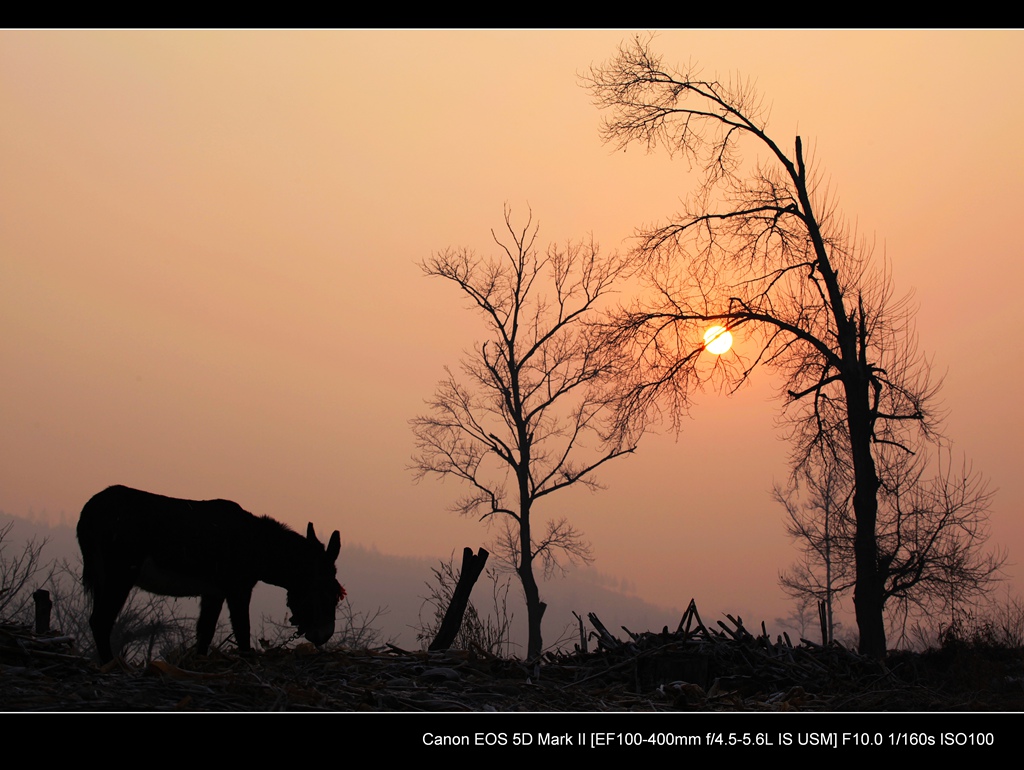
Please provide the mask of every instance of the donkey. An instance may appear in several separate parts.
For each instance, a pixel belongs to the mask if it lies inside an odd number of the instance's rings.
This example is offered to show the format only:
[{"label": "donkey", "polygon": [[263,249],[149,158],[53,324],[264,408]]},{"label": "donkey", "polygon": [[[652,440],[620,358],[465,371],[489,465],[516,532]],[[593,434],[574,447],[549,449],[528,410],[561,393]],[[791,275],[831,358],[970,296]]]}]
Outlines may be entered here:
[{"label": "donkey", "polygon": [[311,522],[304,537],[269,516],[256,517],[229,500],[193,501],[162,496],[121,486],[112,486],[91,498],[83,508],[76,531],[83,557],[83,583],[94,599],[90,623],[101,662],[113,660],[110,637],[113,626],[134,585],[160,595],[202,597],[197,627],[197,651],[207,654],[225,599],[239,652],[251,651],[249,607],[254,584],[261,581],[285,588],[293,626],[317,647],[325,644],[334,633],[336,607],[346,593],[337,580],[335,563],[340,551],[340,534],[335,530],[326,547],[317,539]]}]

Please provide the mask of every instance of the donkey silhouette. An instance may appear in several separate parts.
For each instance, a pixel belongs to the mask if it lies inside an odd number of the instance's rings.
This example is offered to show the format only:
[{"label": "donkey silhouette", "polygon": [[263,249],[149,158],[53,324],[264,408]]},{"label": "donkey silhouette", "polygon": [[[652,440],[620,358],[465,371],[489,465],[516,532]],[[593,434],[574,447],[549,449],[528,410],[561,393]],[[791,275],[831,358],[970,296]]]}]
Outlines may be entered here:
[{"label": "donkey silhouette", "polygon": [[197,651],[207,654],[223,605],[226,600],[238,650],[251,651],[249,607],[254,585],[260,581],[286,588],[292,624],[313,644],[321,647],[334,634],[336,606],[346,593],[336,579],[336,561],[340,551],[340,534],[335,530],[326,547],[317,539],[311,522],[304,537],[269,516],[257,517],[229,500],[193,501],[168,497],[115,485],[93,496],[83,508],[76,531],[83,557],[83,584],[94,598],[90,623],[100,659],[105,663],[113,658],[110,638],[113,625],[134,585],[160,595],[202,597],[197,628]]}]

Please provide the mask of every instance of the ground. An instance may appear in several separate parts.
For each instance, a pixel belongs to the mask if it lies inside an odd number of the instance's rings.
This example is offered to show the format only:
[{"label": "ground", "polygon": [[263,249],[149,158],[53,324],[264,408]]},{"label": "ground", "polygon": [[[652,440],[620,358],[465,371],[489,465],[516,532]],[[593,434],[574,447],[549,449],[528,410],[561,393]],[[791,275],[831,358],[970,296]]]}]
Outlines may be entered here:
[{"label": "ground", "polygon": [[824,648],[753,636],[738,628],[727,634],[682,631],[632,635],[626,643],[607,635],[596,651],[553,654],[534,664],[497,658],[477,651],[406,651],[391,647],[375,650],[316,649],[307,644],[240,657],[230,649],[202,657],[189,649],[132,665],[117,661],[104,667],[76,652],[74,640],[57,634],[36,636],[25,626],[0,625],[0,711],[373,711],[377,712],[512,711],[1024,711],[1024,653],[1020,650],[976,649],[956,646],[926,653],[892,653],[883,665],[840,647]]}]

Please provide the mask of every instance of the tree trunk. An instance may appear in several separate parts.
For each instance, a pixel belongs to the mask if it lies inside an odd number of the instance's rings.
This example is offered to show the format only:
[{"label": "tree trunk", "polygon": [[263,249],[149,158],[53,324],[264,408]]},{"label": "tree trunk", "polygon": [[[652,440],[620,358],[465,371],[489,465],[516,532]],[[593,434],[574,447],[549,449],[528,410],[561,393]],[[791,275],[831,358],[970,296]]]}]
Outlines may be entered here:
[{"label": "tree trunk", "polygon": [[529,468],[531,440],[525,423],[519,424],[521,454],[518,478],[520,509],[519,529],[520,545],[520,563],[517,570],[523,587],[527,607],[528,629],[528,639],[527,660],[533,660],[539,657],[543,648],[541,629],[542,618],[547,606],[540,600],[539,591],[532,568],[534,557],[531,524],[532,499],[530,485]]},{"label": "tree trunk", "polygon": [[539,657],[543,648],[541,629],[541,623],[547,605],[540,600],[538,587],[532,571],[532,560],[523,559],[519,572],[525,595],[527,610],[529,635],[527,656],[527,660],[533,660]]},{"label": "tree trunk", "polygon": [[877,539],[875,529],[877,513],[877,499],[875,495],[864,495],[859,484],[854,496],[854,508],[856,520],[856,531],[854,544],[856,567],[856,582],[854,594],[855,608],[860,637],[858,650],[861,654],[881,659],[886,655],[886,639],[883,612],[883,593],[877,563]]},{"label": "tree trunk", "polygon": [[867,374],[859,372],[855,382],[846,381],[847,413],[854,473],[854,489],[853,504],[856,526],[854,549],[856,568],[856,579],[854,595],[855,611],[859,632],[859,653],[883,660],[886,654],[886,640],[883,613],[883,593],[878,564],[878,552],[876,531],[878,478],[871,446],[871,421]]},{"label": "tree trunk", "polygon": [[812,211],[801,139],[798,135],[795,144],[797,163],[795,169],[780,153],[779,158],[788,168],[796,186],[808,231],[817,257],[816,268],[823,277],[828,293],[828,300],[835,324],[841,362],[840,369],[845,394],[851,455],[854,473],[854,492],[853,503],[856,526],[854,549],[856,565],[856,579],[854,597],[856,617],[860,634],[859,652],[881,659],[886,653],[882,589],[877,560],[877,538],[876,534],[878,478],[871,447],[873,435],[873,418],[870,405],[870,378],[866,358],[866,336],[862,305],[859,329],[856,315],[848,314],[841,285],[831,263],[819,225]]}]

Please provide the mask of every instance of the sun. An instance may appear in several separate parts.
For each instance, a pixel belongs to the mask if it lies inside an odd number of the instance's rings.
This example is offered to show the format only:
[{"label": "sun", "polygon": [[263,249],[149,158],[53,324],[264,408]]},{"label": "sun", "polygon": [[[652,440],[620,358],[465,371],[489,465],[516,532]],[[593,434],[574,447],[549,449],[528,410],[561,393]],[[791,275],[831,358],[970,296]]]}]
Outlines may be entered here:
[{"label": "sun", "polygon": [[731,348],[733,340],[733,335],[725,327],[716,325],[708,328],[703,337],[704,341],[705,349],[714,354],[719,355],[723,354]]}]

